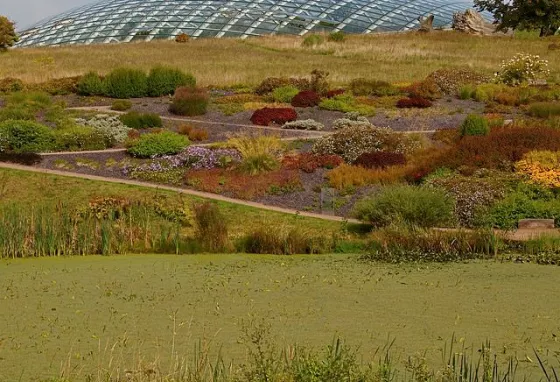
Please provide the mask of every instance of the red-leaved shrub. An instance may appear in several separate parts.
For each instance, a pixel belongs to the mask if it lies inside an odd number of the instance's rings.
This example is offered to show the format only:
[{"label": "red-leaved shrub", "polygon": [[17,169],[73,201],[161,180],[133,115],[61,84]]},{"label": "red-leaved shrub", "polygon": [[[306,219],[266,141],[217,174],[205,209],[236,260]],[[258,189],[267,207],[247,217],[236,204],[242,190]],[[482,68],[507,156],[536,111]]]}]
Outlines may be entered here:
[{"label": "red-leaved shrub", "polygon": [[344,94],[345,92],[345,90],[343,89],[333,89],[335,90],[330,90],[326,93],[325,97],[328,98],[332,98],[338,95]]},{"label": "red-leaved shrub", "polygon": [[321,98],[316,92],[310,90],[302,91],[295,96],[294,97],[291,102],[291,105],[295,107],[313,107],[319,105]]},{"label": "red-leaved shrub", "polygon": [[418,97],[413,97],[409,98],[405,98],[401,99],[398,101],[396,106],[399,108],[427,108],[432,106],[432,102],[429,100],[424,98]]},{"label": "red-leaved shrub", "polygon": [[256,110],[253,114],[250,119],[253,124],[263,126],[267,126],[271,123],[275,123],[281,125],[287,122],[294,121],[297,119],[297,114],[295,110],[291,108],[268,108],[264,107],[266,108]]},{"label": "red-leaved shrub", "polygon": [[384,169],[390,166],[398,165],[402,165],[406,164],[406,157],[401,153],[388,152],[384,151],[380,151],[378,152],[374,152],[361,154],[356,160],[354,164],[360,166],[367,168],[380,168]]},{"label": "red-leaved shrub", "polygon": [[522,159],[523,155],[530,151],[539,150],[560,151],[560,130],[541,127],[531,128],[513,127],[511,128],[495,128],[486,136],[466,136],[459,140],[440,161],[439,166],[453,168],[463,167],[482,168],[512,169],[512,164]]},{"label": "red-leaved shrub", "polygon": [[285,156],[282,161],[283,167],[289,169],[296,169],[301,170],[307,173],[313,173],[316,169],[321,168],[333,169],[343,163],[343,159],[337,155],[323,155],[308,153],[301,153],[301,154]]}]

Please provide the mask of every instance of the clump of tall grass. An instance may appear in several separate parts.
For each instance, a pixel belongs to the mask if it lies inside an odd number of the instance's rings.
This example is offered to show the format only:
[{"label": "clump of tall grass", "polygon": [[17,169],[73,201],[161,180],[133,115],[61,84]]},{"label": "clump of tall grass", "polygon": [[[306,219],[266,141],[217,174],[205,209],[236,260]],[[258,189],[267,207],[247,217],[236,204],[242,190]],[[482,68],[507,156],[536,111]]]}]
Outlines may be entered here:
[{"label": "clump of tall grass", "polygon": [[209,202],[204,202],[194,206],[194,217],[196,224],[196,237],[204,250],[211,252],[220,252],[226,250],[228,243],[228,229],[225,217],[218,208],[216,204]]},{"label": "clump of tall grass", "polygon": [[188,214],[184,212],[171,211],[168,207],[152,202],[125,202],[110,198],[92,201],[88,207],[77,210],[62,203],[38,207],[30,207],[14,204],[0,208],[0,258],[15,258],[101,254],[105,255],[131,253],[180,253],[184,246],[183,228],[190,225]]},{"label": "clump of tall grass", "polygon": [[334,251],[334,241],[324,236],[312,235],[298,228],[286,229],[282,227],[267,227],[263,226],[247,234],[238,241],[236,249],[240,252],[256,254],[273,254],[282,255],[305,254],[318,254],[330,252]]}]

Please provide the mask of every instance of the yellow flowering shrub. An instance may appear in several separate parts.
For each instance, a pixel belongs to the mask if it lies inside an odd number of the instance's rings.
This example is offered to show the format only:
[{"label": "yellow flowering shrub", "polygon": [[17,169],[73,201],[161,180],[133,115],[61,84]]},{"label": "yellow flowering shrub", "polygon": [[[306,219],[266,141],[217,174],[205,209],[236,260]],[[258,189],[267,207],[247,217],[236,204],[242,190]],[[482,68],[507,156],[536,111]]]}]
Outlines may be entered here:
[{"label": "yellow flowering shrub", "polygon": [[524,155],[523,159],[519,161],[515,164],[516,171],[529,177],[531,182],[554,188],[560,187],[560,152],[556,151],[533,151]]}]

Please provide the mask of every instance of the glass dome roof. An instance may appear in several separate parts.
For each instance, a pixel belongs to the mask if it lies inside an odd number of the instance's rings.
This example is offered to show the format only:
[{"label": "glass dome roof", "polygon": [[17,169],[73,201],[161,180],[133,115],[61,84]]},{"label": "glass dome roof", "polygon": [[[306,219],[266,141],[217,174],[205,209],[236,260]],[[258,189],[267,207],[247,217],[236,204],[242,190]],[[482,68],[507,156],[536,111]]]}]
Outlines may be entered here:
[{"label": "glass dome roof", "polygon": [[447,27],[451,25],[453,13],[473,7],[472,0],[262,0],[105,0],[81,7],[42,21],[22,32],[17,46],[47,46],[69,44],[86,44],[143,41],[175,38],[178,34],[185,33],[191,37],[244,37],[272,34],[285,34],[304,35],[310,32],[343,31],[347,33],[364,33],[406,31],[418,27],[418,16],[435,15],[434,27]]}]

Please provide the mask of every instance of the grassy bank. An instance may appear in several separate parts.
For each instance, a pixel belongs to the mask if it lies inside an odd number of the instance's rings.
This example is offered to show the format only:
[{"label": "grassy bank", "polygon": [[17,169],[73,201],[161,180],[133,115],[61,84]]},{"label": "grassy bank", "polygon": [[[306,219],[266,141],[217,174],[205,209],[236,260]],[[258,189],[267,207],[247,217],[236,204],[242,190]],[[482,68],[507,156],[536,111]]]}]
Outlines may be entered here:
[{"label": "grassy bank", "polygon": [[516,53],[538,54],[549,60],[552,73],[560,73],[560,52],[547,49],[548,45],[558,38],[549,39],[469,36],[453,32],[443,32],[430,34],[413,33],[361,36],[348,36],[344,43],[326,43],[314,48],[301,47],[302,38],[290,36],[263,37],[244,40],[234,39],[200,39],[183,44],[167,41],[159,41],[147,43],[28,49],[15,49],[3,55],[0,70],[0,77],[16,77],[28,82],[39,82],[54,78],[80,75],[92,70],[106,73],[115,67],[125,65],[148,69],[157,64],[165,63],[193,73],[201,85],[256,84],[268,76],[302,76],[317,68],[330,72],[333,83],[346,83],[355,78],[360,77],[396,82],[408,82],[421,79],[436,69],[465,66],[489,74],[496,72],[502,60],[509,59]]},{"label": "grassy bank", "polygon": [[[16,203],[31,205],[38,207],[62,203],[70,209],[86,206],[90,199],[98,197],[124,197],[137,200],[156,200],[162,196],[171,199],[179,199],[187,204],[203,200],[196,197],[160,190],[86,180],[6,169],[0,169],[0,206],[9,206]],[[226,217],[232,235],[237,236],[263,226],[273,226],[287,228],[300,227],[313,233],[329,235],[340,231],[342,227],[341,223],[262,210],[250,207],[222,202],[218,202],[220,209]]]},{"label": "grassy bank", "polygon": [[510,356],[519,358],[519,373],[541,377],[532,346],[551,356],[560,349],[556,336],[560,311],[555,301],[560,275],[555,267],[491,263],[456,264],[418,268],[364,264],[351,257],[329,256],[157,256],[139,256],[70,258],[0,261],[0,300],[0,381],[29,380],[54,376],[63,368],[73,376],[83,376],[99,369],[123,367],[120,370],[135,370],[141,362],[147,368],[157,358],[160,370],[167,371],[173,355],[191,357],[197,340],[207,340],[212,358],[220,348],[226,362],[243,363],[247,360],[247,341],[242,328],[265,319],[270,325],[269,339],[281,350],[286,345],[324,346],[338,336],[354,347],[359,347],[358,357],[366,363],[376,350],[396,338],[392,351],[394,364],[402,369],[409,355],[424,357],[430,365],[441,366],[443,350],[455,332],[457,351],[465,344],[467,352],[475,354],[484,340],[491,340],[493,352],[500,353],[500,360]]}]

